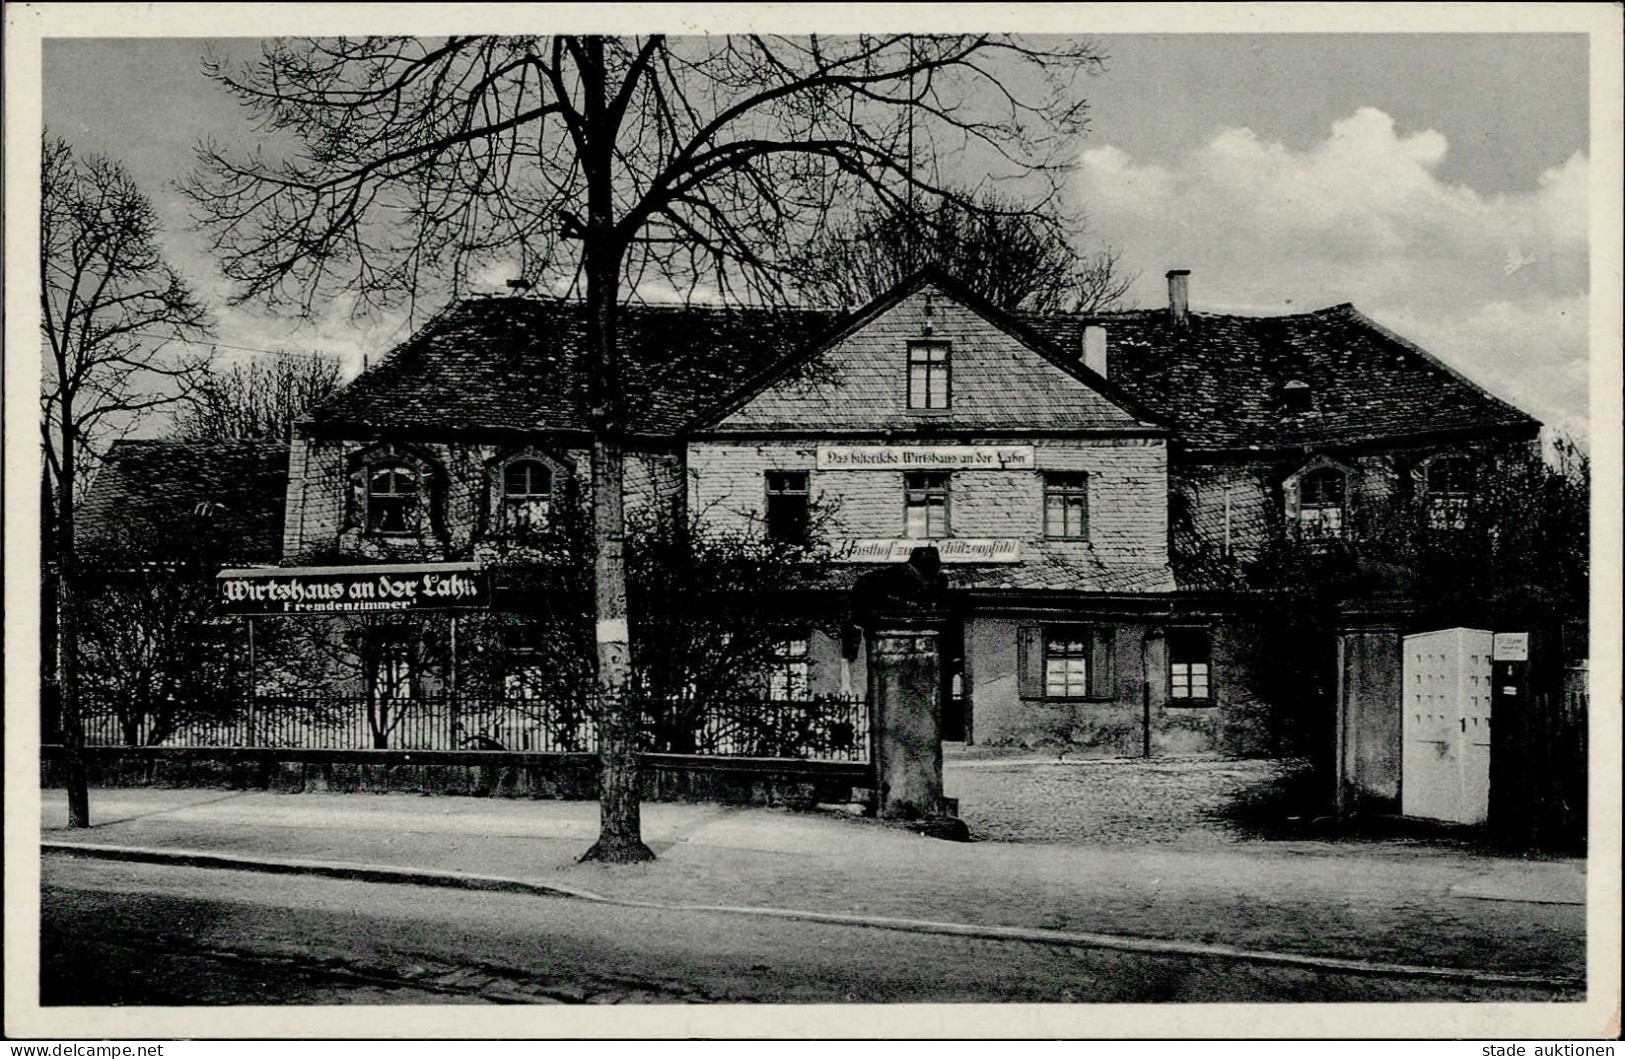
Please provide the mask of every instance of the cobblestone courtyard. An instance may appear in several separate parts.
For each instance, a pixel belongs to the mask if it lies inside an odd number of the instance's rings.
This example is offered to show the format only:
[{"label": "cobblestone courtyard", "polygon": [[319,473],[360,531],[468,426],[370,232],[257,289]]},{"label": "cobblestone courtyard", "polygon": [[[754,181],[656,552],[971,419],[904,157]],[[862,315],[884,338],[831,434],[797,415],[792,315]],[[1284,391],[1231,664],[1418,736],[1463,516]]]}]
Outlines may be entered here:
[{"label": "cobblestone courtyard", "polygon": [[960,800],[960,813],[977,841],[1098,844],[1126,843],[1198,845],[1238,842],[1248,837],[1226,812],[1238,801],[1288,776],[1294,765],[1273,760],[1182,757],[1143,759],[1071,759],[983,756],[954,747],[945,754],[945,793]]}]

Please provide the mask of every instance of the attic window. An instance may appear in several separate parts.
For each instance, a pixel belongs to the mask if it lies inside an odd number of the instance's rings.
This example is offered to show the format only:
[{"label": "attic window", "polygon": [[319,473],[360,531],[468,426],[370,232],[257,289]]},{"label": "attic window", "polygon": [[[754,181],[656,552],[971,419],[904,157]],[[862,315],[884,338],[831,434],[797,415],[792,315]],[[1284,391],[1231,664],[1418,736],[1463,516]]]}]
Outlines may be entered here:
[{"label": "attic window", "polygon": [[947,410],[950,405],[950,383],[951,369],[949,344],[943,342],[929,343],[911,343],[908,350],[907,407],[911,410]]},{"label": "attic window", "polygon": [[1293,412],[1303,412],[1312,410],[1312,390],[1308,383],[1300,379],[1292,379],[1285,384],[1282,391],[1283,404],[1286,411]]}]

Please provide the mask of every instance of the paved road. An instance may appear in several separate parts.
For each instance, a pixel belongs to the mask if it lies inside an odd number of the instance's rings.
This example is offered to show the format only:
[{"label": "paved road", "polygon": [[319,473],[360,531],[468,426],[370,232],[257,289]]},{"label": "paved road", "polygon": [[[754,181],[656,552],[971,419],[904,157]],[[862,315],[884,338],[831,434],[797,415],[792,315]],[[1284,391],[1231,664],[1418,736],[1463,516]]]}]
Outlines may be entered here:
[{"label": "paved road", "polygon": [[839,925],[603,906],[573,900],[45,856],[42,899],[42,1000],[46,1005],[435,1003],[890,1002],[1009,1001],[1035,1002],[1529,1000],[1576,999],[1553,991],[1304,971],[1203,958],[1147,956],[1057,945],[926,935]]}]

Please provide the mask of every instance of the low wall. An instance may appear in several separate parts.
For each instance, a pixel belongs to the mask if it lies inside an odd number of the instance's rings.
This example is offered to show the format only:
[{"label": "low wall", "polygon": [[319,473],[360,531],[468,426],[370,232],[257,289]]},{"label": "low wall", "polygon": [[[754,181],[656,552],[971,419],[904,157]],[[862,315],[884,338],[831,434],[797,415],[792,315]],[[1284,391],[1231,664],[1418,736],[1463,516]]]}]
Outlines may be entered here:
[{"label": "low wall", "polygon": [[[154,786],[276,790],[287,792],[390,792],[553,799],[597,799],[599,758],[592,754],[504,752],[500,751],[292,750],[274,748],[90,747],[85,752],[92,787]],[[652,801],[716,801],[732,804],[806,805],[864,800],[874,784],[871,765],[857,763],[645,753],[642,757],[643,798]],[[41,786],[61,787],[61,746],[45,746],[41,756]]]}]

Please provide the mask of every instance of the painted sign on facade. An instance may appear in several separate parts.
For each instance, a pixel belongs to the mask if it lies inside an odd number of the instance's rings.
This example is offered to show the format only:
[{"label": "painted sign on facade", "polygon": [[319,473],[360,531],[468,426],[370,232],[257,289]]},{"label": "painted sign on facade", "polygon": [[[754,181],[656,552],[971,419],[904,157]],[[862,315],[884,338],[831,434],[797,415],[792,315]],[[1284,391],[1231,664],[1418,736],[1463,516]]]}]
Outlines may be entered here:
[{"label": "painted sign on facade", "polygon": [[817,451],[817,470],[878,470],[897,471],[920,470],[1032,470],[1035,466],[1035,447],[1030,445],[994,446],[820,446]]},{"label": "painted sign on facade", "polygon": [[839,543],[834,552],[835,561],[851,563],[874,563],[907,562],[913,550],[918,547],[929,546],[937,547],[942,563],[1016,563],[1021,561],[1020,541],[1015,539],[848,539]]},{"label": "painted sign on facade", "polygon": [[218,576],[218,600],[222,613],[240,615],[363,613],[485,609],[489,602],[489,579],[478,563],[438,563],[274,569],[223,570]]}]

